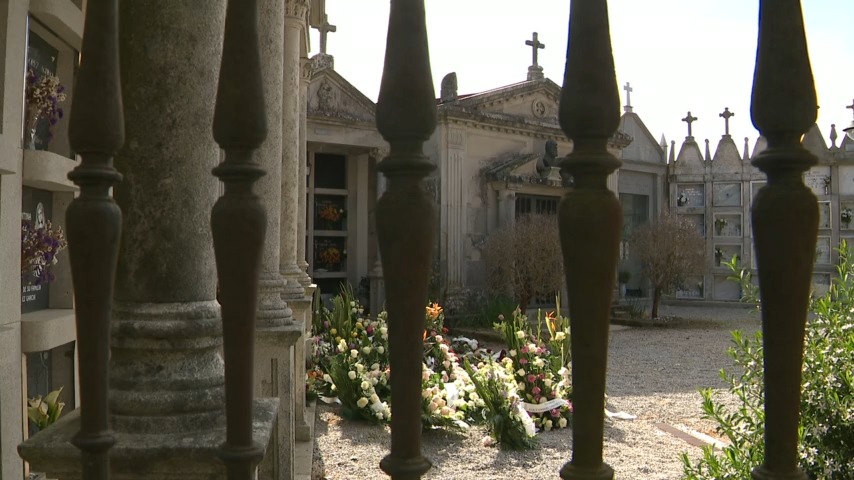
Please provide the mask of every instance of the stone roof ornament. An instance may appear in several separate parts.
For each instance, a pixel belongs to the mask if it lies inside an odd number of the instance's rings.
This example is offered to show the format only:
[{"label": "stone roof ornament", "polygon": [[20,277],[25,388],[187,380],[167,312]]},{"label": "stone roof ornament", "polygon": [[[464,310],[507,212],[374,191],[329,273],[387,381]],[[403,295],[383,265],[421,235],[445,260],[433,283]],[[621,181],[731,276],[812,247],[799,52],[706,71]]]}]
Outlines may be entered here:
[{"label": "stone roof ornament", "polygon": [[527,81],[544,79],[543,68],[538,63],[538,49],[545,49],[545,44],[538,41],[538,32],[533,32],[532,40],[526,40],[525,44],[532,47],[532,64],[528,69]]},{"label": "stone roof ornament", "polygon": [[710,143],[709,139],[705,139],[705,156],[704,160],[707,162],[711,162],[712,159],[710,151]]},{"label": "stone roof ornament", "polygon": [[[847,127],[842,130],[847,134],[847,135],[850,139],[854,140],[854,120],[852,120],[851,124]],[[854,102],[853,100],[851,105],[844,107],[852,110],[852,114],[854,114]]]},{"label": "stone roof ornament", "polygon": [[628,113],[633,111],[631,103],[631,98],[630,96],[633,91],[633,88],[631,87],[629,82],[626,82],[625,87],[624,85],[623,89],[626,93],[626,105],[624,106],[624,110],[627,114]]},{"label": "stone roof ornament", "polygon": [[332,32],[333,33],[337,31],[337,26],[330,24],[328,21],[327,15],[324,14],[324,18],[323,23],[316,27],[315,27],[320,33],[320,54],[327,54],[327,39],[328,33]]},{"label": "stone roof ornament", "polygon": [[728,137],[730,136],[729,129],[729,120],[732,116],[736,115],[734,113],[729,111],[728,107],[725,107],[725,108],[724,112],[720,113],[719,116],[724,119],[725,123],[725,132],[724,136]]},{"label": "stone roof ornament", "polygon": [[454,101],[458,98],[458,84],[456,72],[451,72],[444,77],[441,82],[440,97],[440,102],[443,103]]},{"label": "stone roof ornament", "polygon": [[697,120],[698,120],[697,117],[692,116],[690,111],[688,111],[687,116],[681,120],[688,124],[688,134],[686,138],[687,140],[691,141],[694,139],[692,133],[692,123]]},{"label": "stone roof ornament", "polygon": [[750,161],[749,142],[749,137],[744,137],[744,149],[743,160],[744,162],[748,162]]},{"label": "stone roof ornament", "polygon": [[835,148],[837,147],[836,142],[838,135],[836,130],[836,126],[835,124],[831,124],[830,136],[829,137],[831,141],[831,148]]}]

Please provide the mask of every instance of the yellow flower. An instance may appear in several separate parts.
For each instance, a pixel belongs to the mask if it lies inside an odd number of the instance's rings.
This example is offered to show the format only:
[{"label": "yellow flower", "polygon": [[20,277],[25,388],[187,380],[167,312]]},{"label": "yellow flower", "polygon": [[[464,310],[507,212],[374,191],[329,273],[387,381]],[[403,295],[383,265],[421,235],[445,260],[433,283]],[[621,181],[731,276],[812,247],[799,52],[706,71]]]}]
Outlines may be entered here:
[{"label": "yellow flower", "polygon": [[439,304],[434,302],[426,307],[426,312],[429,317],[434,320],[438,318],[439,315],[443,313],[443,308]]}]

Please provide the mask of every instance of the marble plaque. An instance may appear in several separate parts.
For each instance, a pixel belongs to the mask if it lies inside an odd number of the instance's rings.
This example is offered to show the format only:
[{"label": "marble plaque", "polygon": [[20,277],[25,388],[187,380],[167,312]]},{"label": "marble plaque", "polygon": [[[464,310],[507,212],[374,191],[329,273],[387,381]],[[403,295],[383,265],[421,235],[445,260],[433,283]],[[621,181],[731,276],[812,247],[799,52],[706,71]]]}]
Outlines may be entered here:
[{"label": "marble plaque", "polygon": [[715,236],[724,237],[741,237],[743,230],[741,214],[714,214],[714,230]]},{"label": "marble plaque", "polygon": [[752,182],[751,183],[751,205],[753,204],[752,203],[755,199],[760,189],[766,185],[766,181],[754,181]]},{"label": "marble plaque", "polygon": [[854,195],[854,165],[839,165],[838,192],[841,195]]},{"label": "marble plaque", "polygon": [[714,267],[720,267],[724,266],[724,262],[730,262],[735,255],[741,260],[742,246],[739,244],[716,244],[714,250]]},{"label": "marble plaque", "polygon": [[713,186],[713,205],[718,206],[741,206],[741,183],[715,183]]},{"label": "marble plaque", "polygon": [[812,190],[815,195],[827,195],[831,193],[830,188],[831,183],[830,171],[829,167],[814,167],[804,173],[804,182],[806,186]]},{"label": "marble plaque", "polygon": [[714,299],[717,300],[740,301],[742,294],[741,287],[738,283],[728,279],[727,276],[714,276]]},{"label": "marble plaque", "polygon": [[830,237],[826,236],[819,236],[817,239],[816,253],[816,257],[815,264],[831,264],[831,246]]},{"label": "marble plaque", "polygon": [[830,287],[831,282],[830,275],[826,274],[814,274],[812,278],[812,283],[813,295],[816,297],[825,295],[828,291]]},{"label": "marble plaque", "polygon": [[819,212],[819,218],[818,229],[831,229],[831,206],[830,202],[818,202]]},{"label": "marble plaque", "polygon": [[685,279],[685,283],[676,291],[677,298],[684,298],[688,299],[692,298],[697,299],[701,299],[705,298],[705,293],[704,278],[698,275],[696,276],[689,276]]},{"label": "marble plaque", "polygon": [[677,207],[697,207],[705,205],[705,190],[703,184],[679,184],[677,187]]},{"label": "marble plaque", "polygon": [[678,214],[678,217],[687,221],[695,225],[697,230],[697,232],[700,236],[705,238],[705,214]]}]

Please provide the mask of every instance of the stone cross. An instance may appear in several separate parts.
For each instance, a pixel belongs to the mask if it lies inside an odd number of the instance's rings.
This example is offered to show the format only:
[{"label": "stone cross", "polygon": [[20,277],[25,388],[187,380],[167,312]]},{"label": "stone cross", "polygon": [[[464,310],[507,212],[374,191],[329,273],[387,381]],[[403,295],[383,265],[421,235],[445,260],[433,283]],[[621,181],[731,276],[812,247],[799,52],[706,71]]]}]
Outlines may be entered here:
[{"label": "stone cross", "polygon": [[[723,118],[724,118],[725,122],[725,135],[728,136],[730,135],[729,130],[729,120],[732,116],[736,115],[735,114],[729,111],[728,107],[726,107],[724,111],[718,115]],[[690,123],[689,125],[689,130],[690,128]]]},{"label": "stone cross", "polygon": [[631,98],[630,96],[633,91],[633,88],[631,87],[629,82],[627,82],[623,88],[626,93],[626,107],[631,108]]},{"label": "stone cross", "polygon": [[[853,114],[854,112],[854,101],[852,101],[852,105],[847,106],[844,108],[851,109],[852,111]],[[536,35],[535,36],[536,38]]]},{"label": "stone cross", "polygon": [[538,49],[544,49],[546,45],[538,41],[538,33],[533,31],[533,36],[532,40],[526,40],[525,44],[532,47],[533,53],[533,65],[536,66],[538,65]]},{"label": "stone cross", "polygon": [[688,111],[687,116],[681,120],[688,124],[688,138],[693,138],[692,131],[692,123],[697,120],[697,117],[692,116],[690,111]]},{"label": "stone cross", "polygon": [[336,32],[338,28],[334,25],[331,25],[328,20],[325,14],[324,17],[324,22],[316,28],[320,33],[320,53],[325,54],[327,53],[327,36],[329,32]]}]

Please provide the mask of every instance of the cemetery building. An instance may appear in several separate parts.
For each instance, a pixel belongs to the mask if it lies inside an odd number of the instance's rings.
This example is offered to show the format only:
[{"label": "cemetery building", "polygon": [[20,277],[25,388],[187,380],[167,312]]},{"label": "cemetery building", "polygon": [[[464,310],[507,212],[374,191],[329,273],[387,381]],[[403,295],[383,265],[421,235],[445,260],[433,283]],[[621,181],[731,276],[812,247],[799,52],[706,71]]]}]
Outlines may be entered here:
[{"label": "cemetery building", "polygon": [[[676,293],[676,298],[726,301],[738,301],[741,297],[740,286],[726,279],[731,273],[724,263],[737,256],[741,265],[751,270],[757,279],[750,215],[753,200],[766,181],[765,175],[750,163],[766,146],[765,138],[760,137],[751,146],[749,138],[745,138],[741,151],[729,132],[728,120],[731,113],[727,107],[720,115],[724,120],[724,133],[712,152],[710,141],[706,140],[703,149],[691,134],[691,123],[698,120],[689,113],[683,120],[689,123],[688,133],[677,153],[674,145],[671,150],[668,166],[669,206],[672,211],[696,224],[697,230],[706,240],[706,269],[687,279],[684,287]],[[828,289],[838,258],[837,247],[843,239],[850,243],[854,235],[851,226],[854,189],[854,141],[845,134],[837,146],[838,134],[832,127],[829,145],[815,124],[803,139],[803,146],[818,158],[818,163],[803,175],[805,183],[818,198],[820,221],[813,277],[813,290],[819,295]]]}]

